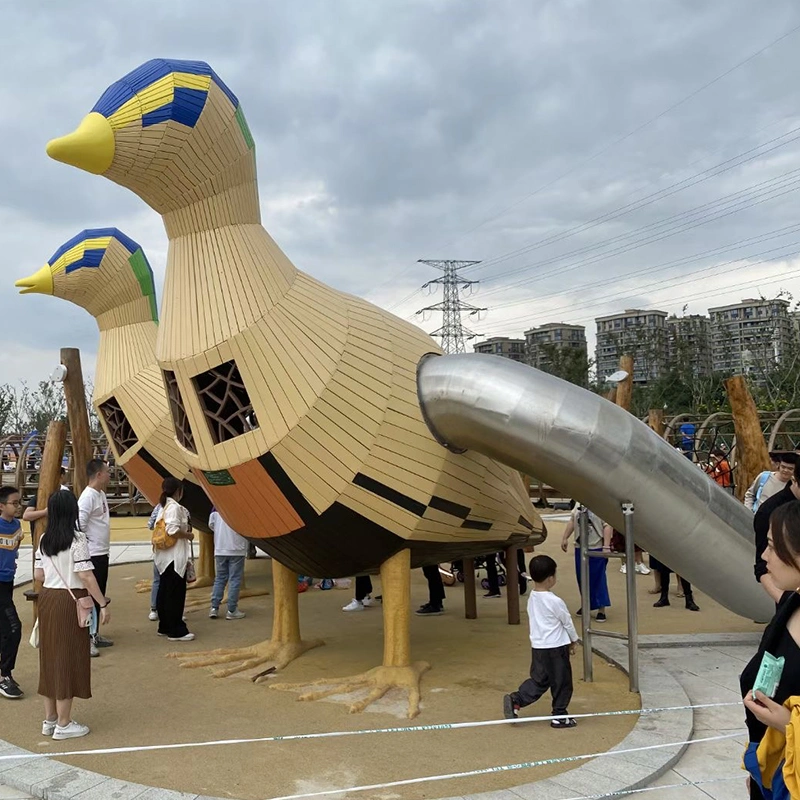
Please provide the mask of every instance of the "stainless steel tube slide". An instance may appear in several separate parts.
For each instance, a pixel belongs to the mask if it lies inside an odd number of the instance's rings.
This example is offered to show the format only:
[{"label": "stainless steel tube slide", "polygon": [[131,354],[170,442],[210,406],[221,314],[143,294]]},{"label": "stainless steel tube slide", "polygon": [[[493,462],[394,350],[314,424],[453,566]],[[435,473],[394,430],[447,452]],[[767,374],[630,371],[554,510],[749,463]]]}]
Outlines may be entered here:
[{"label": "stainless steel tube slide", "polygon": [[586,505],[619,530],[624,530],[621,502],[635,503],[637,543],[728,609],[751,620],[770,620],[775,607],[753,576],[754,542],[752,513],[643,423],[604,398],[528,366],[500,357],[477,354],[426,356],[418,368],[418,391],[422,410],[434,436],[450,449],[477,451],[546,482]]}]

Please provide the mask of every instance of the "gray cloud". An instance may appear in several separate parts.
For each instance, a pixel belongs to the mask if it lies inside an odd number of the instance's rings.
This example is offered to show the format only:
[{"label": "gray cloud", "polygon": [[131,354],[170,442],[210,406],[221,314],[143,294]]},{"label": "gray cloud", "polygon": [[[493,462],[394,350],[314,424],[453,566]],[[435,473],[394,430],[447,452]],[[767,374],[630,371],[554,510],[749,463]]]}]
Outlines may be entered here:
[{"label": "gray cloud", "polygon": [[[799,22],[800,12],[791,0],[775,0],[768,13],[744,0],[721,4],[566,1],[539,3],[382,0],[204,4],[142,0],[133,15],[124,5],[100,7],[87,0],[38,11],[21,3],[0,12],[4,30],[11,31],[0,57],[5,76],[0,136],[7,157],[0,161],[0,241],[4,255],[0,285],[8,322],[27,349],[18,377],[33,379],[63,345],[79,345],[91,360],[96,343],[94,325],[85,313],[51,298],[17,297],[12,282],[41,264],[61,242],[85,226],[117,225],[144,246],[161,283],[167,242],[157,216],[121,187],[47,160],[46,140],[72,128],[111,82],[150,57],[206,59],[240,98],[255,138],[265,225],[299,267],[344,290],[365,294],[390,308],[434,275],[417,258],[494,258],[579,224],[737,154],[800,124],[796,87],[797,33],[606,152],[590,157]],[[791,224],[799,218],[796,192],[653,244],[566,272],[581,257],[565,255],[800,167],[800,149],[795,141],[760,160],[562,241],[472,271],[484,284],[474,301],[494,308],[476,329],[513,335],[557,312],[560,318],[585,319],[637,302],[679,310],[683,294],[699,296],[709,286],[734,299],[746,276],[772,278],[792,271],[791,265],[763,265],[716,280],[692,279],[693,270],[758,250],[747,247],[628,281],[622,275]],[[398,306],[404,317],[431,300],[419,293]],[[662,292],[653,288],[660,276],[675,282]],[[529,272],[503,278],[503,272],[528,265]],[[581,289],[582,285],[605,280],[610,288]]]}]

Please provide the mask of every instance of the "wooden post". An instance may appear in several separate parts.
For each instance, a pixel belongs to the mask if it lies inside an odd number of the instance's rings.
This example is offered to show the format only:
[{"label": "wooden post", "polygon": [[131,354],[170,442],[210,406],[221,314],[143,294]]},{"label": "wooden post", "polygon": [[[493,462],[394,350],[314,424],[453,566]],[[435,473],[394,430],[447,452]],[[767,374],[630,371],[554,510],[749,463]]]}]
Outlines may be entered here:
[{"label": "wooden post", "polygon": [[83,379],[80,352],[77,348],[62,348],[60,352],[61,364],[66,367],[67,373],[64,383],[64,389],[69,427],[71,435],[73,463],[73,482],[72,489],[75,495],[79,496],[87,484],[86,466],[93,456],[88,413],[85,396],[85,388]]},{"label": "wooden post", "polygon": [[628,377],[623,381],[617,384],[615,401],[618,406],[628,411],[631,411],[632,390],[633,386],[634,360],[632,356],[628,355],[623,355],[620,359],[620,370],[624,370],[628,373]]},{"label": "wooden post", "polygon": [[664,414],[663,409],[655,408],[648,411],[648,424],[659,436],[663,438],[665,433]]},{"label": "wooden post", "polygon": [[464,558],[462,561],[464,573],[465,618],[470,619],[477,619],[477,606],[474,558]]},{"label": "wooden post", "polygon": [[[48,499],[52,493],[59,489],[61,478],[60,471],[66,442],[67,424],[62,421],[53,421],[48,427],[40,471],[36,505],[36,509],[46,509]],[[33,540],[32,563],[42,534],[46,526],[47,517],[32,523]],[[37,615],[37,604],[38,594],[42,587],[39,582],[34,581],[33,591],[25,592],[26,599],[34,601],[34,609],[33,618],[35,623]]]},{"label": "wooden post", "polygon": [[736,496],[742,501],[746,491],[761,471],[769,469],[769,456],[756,407],[744,376],[738,375],[725,380],[725,386],[731,406],[736,438]]},{"label": "wooden post", "polygon": [[611,402],[616,404],[617,390],[616,386],[612,386],[609,390],[606,395],[606,399]]},{"label": "wooden post", "polygon": [[508,624],[512,625],[516,625],[520,624],[520,606],[519,583],[519,573],[517,559],[518,546],[509,546],[505,552],[505,565],[507,582],[506,586],[507,606]]}]

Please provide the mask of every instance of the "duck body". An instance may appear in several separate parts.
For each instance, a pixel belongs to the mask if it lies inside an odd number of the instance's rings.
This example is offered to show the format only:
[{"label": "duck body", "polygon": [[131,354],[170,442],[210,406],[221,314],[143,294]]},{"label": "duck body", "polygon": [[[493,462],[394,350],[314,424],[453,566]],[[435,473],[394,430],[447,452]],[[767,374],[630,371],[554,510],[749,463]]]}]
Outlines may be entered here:
[{"label": "duck body", "polygon": [[[194,355],[181,356],[185,343],[182,315],[166,315],[157,346],[160,366],[180,390],[181,408],[174,408],[179,439],[194,474],[230,524],[284,564],[303,574],[339,577],[371,571],[403,548],[410,548],[412,567],[542,540],[543,529],[517,473],[481,455],[452,453],[433,440],[420,411],[416,393],[416,370],[421,357],[438,351],[426,334],[361,299],[340,293],[294,269],[273,300],[237,311],[243,285],[256,292],[264,266],[287,260],[261,226],[229,226],[210,237],[200,233],[171,240],[168,270],[175,293],[165,295],[165,309],[188,301],[176,277],[193,271],[199,285],[190,298],[200,320],[220,318],[219,308],[237,308],[218,329],[208,325],[192,330]],[[216,279],[215,261],[228,256],[249,273],[239,286],[201,285]],[[223,387],[240,386],[238,398],[223,409],[215,400]],[[208,262],[205,267],[190,255],[199,251]]]},{"label": "duck body", "polygon": [[158,321],[152,271],[141,247],[116,228],[84,230],[60,247],[38,272],[17,282],[23,293],[42,293],[68,300],[86,309],[96,320],[100,333],[94,386],[93,405],[119,465],[152,505],[158,504],[163,477],[171,475],[184,481],[184,501],[196,527],[206,531],[211,504],[200,485],[182,460],[182,455],[174,440],[172,422],[162,377],[155,355]]},{"label": "duck body", "polygon": [[101,174],[131,189],[162,215],[169,240],[167,275],[155,353],[168,391],[176,440],[183,460],[229,524],[287,566],[304,574],[338,577],[377,569],[385,560],[407,547],[414,567],[544,539],[545,531],[517,472],[477,453],[451,453],[435,440],[425,424],[417,399],[416,370],[421,358],[441,351],[424,332],[366,301],[341,293],[298,271],[261,225],[253,140],[237,98],[204,62],[152,60],[110,86],[76,132],[48,145],[50,156]]}]

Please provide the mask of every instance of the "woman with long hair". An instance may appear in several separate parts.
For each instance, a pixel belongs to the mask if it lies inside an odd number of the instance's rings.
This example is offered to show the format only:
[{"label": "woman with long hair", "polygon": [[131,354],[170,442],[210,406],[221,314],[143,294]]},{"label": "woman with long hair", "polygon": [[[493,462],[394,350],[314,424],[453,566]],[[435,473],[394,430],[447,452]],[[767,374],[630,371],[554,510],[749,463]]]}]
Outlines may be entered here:
[{"label": "woman with long hair", "polygon": [[160,577],[156,601],[156,608],[159,622],[158,635],[167,637],[171,641],[190,642],[196,637],[188,629],[183,619],[187,582],[186,576],[191,556],[191,542],[194,537],[192,532],[187,509],[180,505],[182,494],[182,483],[176,477],[170,476],[163,480],[160,501],[161,509],[157,516],[156,527],[163,521],[169,541],[169,547],[154,550],[154,563]]},{"label": "woman with long hair", "polygon": [[[793,501],[777,508],[771,515],[767,547],[763,554],[770,575],[775,585],[783,592],[775,615],[765,631],[758,651],[742,672],[740,681],[744,702],[750,743],[745,754],[744,763],[750,775],[750,797],[754,800],[766,797],[777,799],[800,796],[800,753],[796,752],[800,738],[800,593],[800,502]],[[784,661],[780,679],[771,698],[753,689],[765,654]],[[762,786],[770,787],[762,793]]]},{"label": "woman with long hair", "polygon": [[38,693],[44,697],[45,717],[42,727],[42,734],[58,740],[84,736],[89,733],[89,728],[70,719],[74,697],[85,699],[91,698],[90,642],[88,629],[79,626],[76,608],[78,598],[90,595],[100,607],[100,623],[110,622],[109,599],[101,592],[94,574],[86,536],[78,528],[78,503],[73,493],[58,490],[49,497],[47,507],[47,526],[36,551],[34,577],[43,584],[38,600],[40,678]]}]

